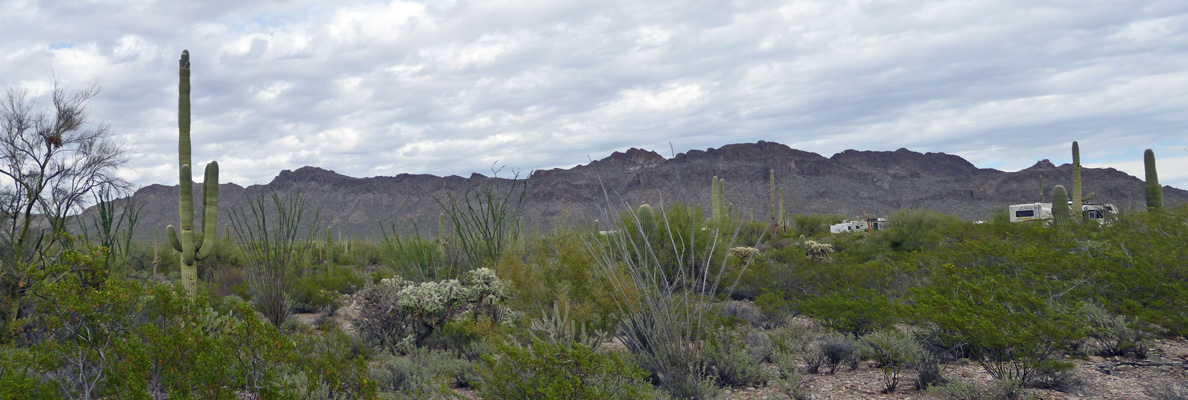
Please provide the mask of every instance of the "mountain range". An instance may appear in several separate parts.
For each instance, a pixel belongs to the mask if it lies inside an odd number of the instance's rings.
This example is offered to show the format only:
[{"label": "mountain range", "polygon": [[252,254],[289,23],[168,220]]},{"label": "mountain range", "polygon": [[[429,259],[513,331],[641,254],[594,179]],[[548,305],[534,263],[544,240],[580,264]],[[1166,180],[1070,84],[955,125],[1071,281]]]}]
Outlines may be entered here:
[{"label": "mountain range", "polygon": [[[903,149],[892,151],[864,151],[848,150],[826,157],[772,142],[760,141],[703,150],[692,150],[667,158],[655,152],[635,148],[567,169],[536,170],[514,181],[511,173],[462,177],[405,174],[364,178],[349,177],[315,166],[283,171],[268,184],[243,187],[229,182],[219,186],[219,231],[222,236],[231,210],[245,207],[248,201],[271,192],[302,194],[306,200],[307,223],[317,211],[320,232],[324,225],[346,238],[373,239],[381,237],[381,228],[409,235],[415,228],[423,235],[437,232],[442,206],[438,202],[489,186],[504,194],[515,181],[527,188],[521,213],[524,229],[549,232],[558,221],[590,221],[600,217],[600,209],[620,209],[645,203],[655,206],[677,202],[702,206],[708,216],[711,199],[711,179],[716,176],[725,180],[725,200],[733,205],[739,218],[769,219],[770,173],[774,169],[777,187],[782,188],[786,212],[843,214],[850,217],[884,216],[903,208],[931,209],[970,220],[984,220],[1014,204],[1039,201],[1041,189],[1048,202],[1052,187],[1060,183],[1072,191],[1072,166],[1043,160],[1015,173],[977,167],[959,156],[942,153],[921,153]],[[178,223],[178,186],[148,185],[120,202],[130,199],[141,209],[135,236],[138,240],[164,239],[166,225]],[[1095,193],[1094,202],[1112,203],[1125,211],[1145,208],[1145,186],[1142,180],[1112,168],[1082,168],[1084,194]],[[1188,191],[1164,186],[1164,201],[1170,206],[1188,201]],[[197,205],[201,205],[201,184],[193,184]]]}]

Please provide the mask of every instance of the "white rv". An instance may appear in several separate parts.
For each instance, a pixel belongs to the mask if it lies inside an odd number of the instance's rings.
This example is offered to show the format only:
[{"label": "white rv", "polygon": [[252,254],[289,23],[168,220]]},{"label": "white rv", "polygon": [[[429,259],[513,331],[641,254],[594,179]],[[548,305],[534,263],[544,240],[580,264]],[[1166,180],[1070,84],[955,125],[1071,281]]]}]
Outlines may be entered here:
[{"label": "white rv", "polygon": [[886,218],[870,218],[863,220],[858,220],[846,221],[836,224],[830,226],[831,233],[835,234],[839,233],[858,232],[878,230],[885,229],[887,222]]},{"label": "white rv", "polygon": [[[1022,204],[1010,205],[1008,209],[1010,221],[1014,222],[1037,221],[1045,221],[1052,220],[1052,203],[1028,203]],[[1082,204],[1082,212],[1085,218],[1104,224],[1109,222],[1110,218],[1118,212],[1117,208],[1111,204]],[[1071,208],[1071,203],[1067,206]]]}]

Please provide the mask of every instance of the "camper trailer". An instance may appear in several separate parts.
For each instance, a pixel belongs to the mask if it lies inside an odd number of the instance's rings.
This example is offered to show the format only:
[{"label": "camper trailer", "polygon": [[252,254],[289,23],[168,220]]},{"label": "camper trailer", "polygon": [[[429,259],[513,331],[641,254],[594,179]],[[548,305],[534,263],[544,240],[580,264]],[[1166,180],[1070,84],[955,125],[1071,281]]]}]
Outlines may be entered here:
[{"label": "camper trailer", "polygon": [[886,218],[868,218],[870,219],[846,221],[836,224],[830,226],[830,230],[832,234],[854,232],[866,232],[884,229],[886,226],[887,222]]},{"label": "camper trailer", "polygon": [[[1052,219],[1052,203],[1028,203],[1022,204],[1010,205],[1008,209],[1009,217],[1011,222],[1039,221],[1047,221]],[[1085,218],[1089,220],[1094,220],[1103,224],[1108,223],[1118,212],[1117,208],[1111,204],[1082,204],[1082,212]]]}]

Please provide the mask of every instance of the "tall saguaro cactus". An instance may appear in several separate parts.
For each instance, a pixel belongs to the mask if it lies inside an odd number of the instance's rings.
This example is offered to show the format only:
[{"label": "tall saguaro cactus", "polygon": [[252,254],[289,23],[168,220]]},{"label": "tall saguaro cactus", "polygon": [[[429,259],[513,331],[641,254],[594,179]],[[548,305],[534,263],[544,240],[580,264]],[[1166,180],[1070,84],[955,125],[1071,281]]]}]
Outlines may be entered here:
[{"label": "tall saguaro cactus", "polygon": [[1083,201],[1082,190],[1081,167],[1078,141],[1072,142],[1073,170],[1073,183],[1072,202],[1073,222],[1081,222],[1083,214],[1082,207]]},{"label": "tall saguaro cactus", "polygon": [[1145,172],[1146,184],[1146,201],[1149,212],[1157,213],[1163,211],[1163,204],[1162,189],[1158,181],[1154,152],[1150,149],[1146,149],[1144,153]]},{"label": "tall saguaro cactus", "polygon": [[776,190],[775,173],[774,169],[770,169],[770,211],[771,217],[769,230],[771,237],[774,237],[776,233],[777,221],[777,203]]},{"label": "tall saguaro cactus", "polygon": [[197,289],[197,275],[196,262],[204,259],[210,254],[217,243],[215,239],[217,216],[218,174],[218,164],[214,160],[205,167],[203,186],[203,209],[201,230],[196,232],[194,228],[194,211],[192,187],[190,132],[190,71],[189,54],[187,50],[183,50],[179,64],[179,98],[178,115],[179,137],[179,182],[180,194],[179,202],[180,230],[171,225],[167,226],[167,236],[173,248],[180,253],[181,282],[190,296],[195,296]]}]

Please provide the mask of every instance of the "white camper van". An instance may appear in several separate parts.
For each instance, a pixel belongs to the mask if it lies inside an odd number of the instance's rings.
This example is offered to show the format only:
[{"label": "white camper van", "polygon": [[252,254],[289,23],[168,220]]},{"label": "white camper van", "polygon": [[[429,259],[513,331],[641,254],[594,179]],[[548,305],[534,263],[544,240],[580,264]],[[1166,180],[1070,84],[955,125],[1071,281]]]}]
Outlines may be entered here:
[{"label": "white camper van", "polygon": [[836,224],[830,226],[831,233],[835,234],[839,233],[858,232],[880,230],[886,227],[887,222],[886,218],[869,218],[871,219],[846,221]]},{"label": "white camper van", "polygon": [[[1008,209],[1010,221],[1014,222],[1037,221],[1045,221],[1052,220],[1052,203],[1028,203],[1022,204],[1010,205]],[[1104,224],[1109,222],[1112,216],[1118,213],[1117,208],[1111,204],[1082,204],[1082,213],[1086,219],[1095,220],[1100,223]],[[1071,203],[1067,206],[1071,208]]]}]

